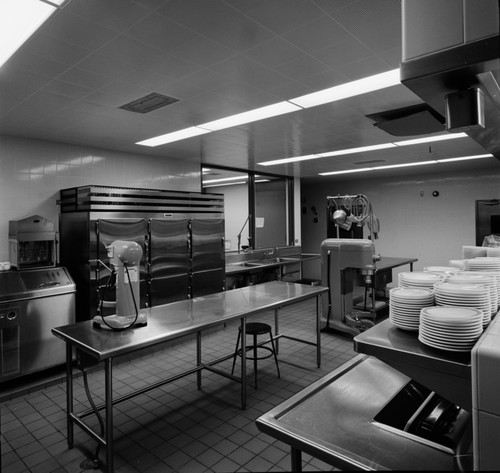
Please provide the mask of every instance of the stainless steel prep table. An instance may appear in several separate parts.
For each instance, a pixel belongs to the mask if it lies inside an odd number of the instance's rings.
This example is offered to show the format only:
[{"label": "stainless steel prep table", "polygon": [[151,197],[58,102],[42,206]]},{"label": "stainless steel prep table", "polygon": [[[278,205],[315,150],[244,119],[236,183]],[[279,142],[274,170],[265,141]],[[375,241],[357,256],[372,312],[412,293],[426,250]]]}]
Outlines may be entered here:
[{"label": "stainless steel prep table", "polygon": [[[53,334],[66,342],[67,422],[67,437],[69,449],[73,447],[73,424],[77,424],[92,437],[106,448],[107,471],[113,472],[113,405],[190,374],[197,373],[197,385],[201,388],[201,369],[208,369],[241,383],[241,407],[246,408],[246,362],[245,323],[247,317],[270,310],[275,310],[275,333],[278,338],[287,338],[315,346],[318,368],[321,362],[320,321],[322,296],[329,289],[319,286],[313,286],[276,281],[236,289],[206,296],[148,308],[148,326],[117,332],[95,329],[90,320],[52,329]],[[185,336],[196,333],[196,367],[163,381],[113,400],[112,373],[113,358],[164,342]],[[73,370],[72,361],[74,348],[104,363],[105,381],[105,403],[98,407],[106,411],[106,424],[104,438],[93,431],[82,419],[94,412],[90,409],[80,414],[73,412]],[[241,377],[233,376],[213,367],[217,363],[234,355],[232,354],[206,364],[202,363],[201,350],[201,331],[238,319],[240,320],[242,335]],[[316,343],[280,334],[278,319],[279,309],[284,306],[306,300],[316,297]]]},{"label": "stainless steel prep table", "polygon": [[457,462],[461,460],[446,452],[431,448],[425,444],[381,427],[372,421],[374,417],[395,394],[412,378],[471,412],[472,407],[471,378],[471,352],[450,352],[427,347],[418,340],[417,333],[400,330],[386,320],[354,337],[354,349],[361,354],[256,420],[259,430],[290,445],[292,449],[292,471],[301,471],[301,453],[305,452],[341,469],[380,470],[399,470],[408,469],[440,471],[460,469]]},{"label": "stainless steel prep table", "polygon": [[409,378],[373,357],[365,355],[358,355],[349,361],[257,419],[256,423],[259,430],[291,446],[291,471],[301,471],[302,451],[342,470],[406,470],[410,464],[412,469],[438,471],[456,469],[456,460],[448,453],[439,449],[431,448],[426,444],[404,436],[373,421],[374,416],[408,383]]}]

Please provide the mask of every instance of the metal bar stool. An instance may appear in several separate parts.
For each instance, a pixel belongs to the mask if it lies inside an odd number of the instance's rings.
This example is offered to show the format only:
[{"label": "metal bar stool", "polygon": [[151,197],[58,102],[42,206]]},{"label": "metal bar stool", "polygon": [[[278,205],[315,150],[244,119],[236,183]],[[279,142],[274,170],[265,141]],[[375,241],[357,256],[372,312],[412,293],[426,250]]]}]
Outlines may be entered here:
[{"label": "metal bar stool", "polygon": [[[272,328],[269,324],[257,322],[251,322],[245,324],[246,334],[253,336],[253,344],[246,347],[246,352],[253,350],[253,356],[247,356],[247,358],[254,361],[254,367],[255,387],[257,390],[257,360],[269,358],[274,355],[278,376],[279,379],[280,374],[274,341],[272,333]],[[238,329],[238,336],[233,361],[232,370],[231,372],[233,375],[237,356],[241,356],[241,349],[239,348],[241,337],[241,326]],[[257,340],[257,335],[264,335],[269,334],[272,347],[273,348],[262,345],[258,345]],[[257,348],[263,349],[269,352],[270,354],[258,356]]]}]

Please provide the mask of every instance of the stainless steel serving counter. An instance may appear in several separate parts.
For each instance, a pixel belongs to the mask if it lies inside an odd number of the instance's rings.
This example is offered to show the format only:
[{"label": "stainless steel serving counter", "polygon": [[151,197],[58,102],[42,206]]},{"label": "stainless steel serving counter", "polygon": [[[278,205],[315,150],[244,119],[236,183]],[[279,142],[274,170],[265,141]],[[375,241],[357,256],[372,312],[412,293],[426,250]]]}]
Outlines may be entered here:
[{"label": "stainless steel serving counter", "polygon": [[[53,334],[66,342],[67,422],[68,447],[73,448],[73,423],[78,425],[106,448],[107,471],[113,472],[113,405],[190,374],[197,373],[197,386],[201,389],[201,370],[207,369],[241,383],[241,407],[246,408],[246,357],[245,324],[246,318],[265,311],[275,310],[275,333],[277,338],[286,338],[315,346],[317,363],[319,368],[321,361],[320,321],[322,296],[328,289],[323,287],[274,281],[267,283],[245,287],[206,296],[153,307],[149,309],[147,326],[116,332],[94,328],[91,320],[52,329]],[[191,334],[196,334],[196,365],[191,369],[155,384],[116,399],[113,398],[112,377],[112,362],[114,358],[170,340],[176,339]],[[73,403],[73,370],[72,361],[74,348],[105,364],[105,403],[97,408],[106,410],[106,425],[104,438],[94,431],[82,420],[94,411],[90,410],[80,413],[75,413]],[[231,320],[239,320],[242,333],[241,360],[241,377],[236,377],[212,366],[235,355],[231,354],[223,358],[206,363],[202,363],[201,333],[210,328],[224,324]],[[281,333],[279,327],[279,310],[284,306],[306,300],[316,297],[316,343],[291,337]]]},{"label": "stainless steel serving counter", "polygon": [[358,335],[354,339],[354,349],[358,352],[374,356],[413,379],[425,385],[449,400],[454,402],[470,413],[472,410],[471,377],[471,352],[453,352],[435,349],[422,344],[418,339],[417,332],[405,331],[397,328],[387,319],[369,330]]},{"label": "stainless steel serving counter", "polygon": [[472,365],[470,352],[453,352],[435,349],[422,344],[418,339],[417,333],[400,330],[386,320],[354,337],[354,348],[360,354],[333,372],[259,418],[256,422],[260,430],[290,445],[292,449],[292,470],[301,471],[301,452],[305,452],[341,469],[380,470],[470,470],[472,462],[470,446],[464,436],[464,445],[470,449],[463,453],[444,449],[421,438],[376,422],[375,417],[411,379],[416,381],[472,414]]},{"label": "stainless steel serving counter", "polygon": [[256,420],[259,430],[291,446],[292,450],[291,471],[301,471],[301,453],[305,452],[342,470],[402,470],[409,469],[438,471],[457,469],[458,459],[445,449],[435,448],[415,436],[407,435],[374,421],[375,417],[386,404],[392,398],[409,382],[409,378],[377,359],[366,355],[359,355]]}]

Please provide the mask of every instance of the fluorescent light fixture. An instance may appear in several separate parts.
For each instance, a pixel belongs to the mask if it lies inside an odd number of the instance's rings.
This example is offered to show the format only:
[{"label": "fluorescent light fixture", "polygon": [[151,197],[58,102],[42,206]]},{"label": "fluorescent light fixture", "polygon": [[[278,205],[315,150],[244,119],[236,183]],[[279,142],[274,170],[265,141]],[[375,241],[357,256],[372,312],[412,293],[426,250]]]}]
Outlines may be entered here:
[{"label": "fluorescent light fixture", "polygon": [[234,182],[218,184],[207,185],[203,184],[203,187],[207,188],[212,187],[220,187],[224,186],[237,185],[246,184],[246,181],[240,181],[238,182]]},{"label": "fluorescent light fixture", "polygon": [[289,100],[289,101],[302,107],[307,108],[329,103],[351,97],[393,86],[400,84],[400,69],[396,69],[364,78],[336,86]]},{"label": "fluorescent light fixture", "polygon": [[284,164],[302,161],[305,161],[319,158],[319,156],[315,154],[310,154],[312,155],[306,155],[297,157],[287,158],[278,159],[278,160],[269,161],[258,163],[260,165],[267,166],[280,164]]},{"label": "fluorescent light fixture", "polygon": [[329,152],[307,155],[299,157],[285,158],[271,161],[256,163],[265,166],[290,163],[327,157],[340,156],[356,153],[373,151],[383,149],[393,148],[399,146],[404,146],[420,144],[430,142],[434,142],[467,137],[468,135],[464,133],[449,133],[440,135],[397,142],[385,143],[369,146],[346,149]]},{"label": "fluorescent light fixture", "polygon": [[224,178],[209,180],[204,180],[203,182],[204,186],[205,184],[209,184],[223,182],[239,180],[245,180],[248,178],[245,176],[234,176],[232,177]]},{"label": "fluorescent light fixture", "polygon": [[415,162],[410,163],[396,164],[392,165],[378,166],[370,169],[374,170],[378,170],[391,169],[398,168],[411,167],[425,165],[431,164],[435,164],[439,161],[435,160],[431,160],[427,161]]},{"label": "fluorescent light fixture", "polygon": [[344,174],[361,172],[370,171],[374,169],[369,167],[367,168],[352,169],[348,170],[336,171],[329,172],[319,173],[319,175],[326,176],[331,175]]},{"label": "fluorescent light fixture", "polygon": [[2,0],[0,3],[0,67],[9,59],[30,36],[56,11],[57,7],[62,1],[49,3],[38,0]]},{"label": "fluorescent light fixture", "polygon": [[399,146],[406,146],[426,143],[440,141],[448,140],[466,137],[469,136],[465,133],[450,133],[446,134],[421,138],[407,140],[396,142],[394,142],[394,145]]},{"label": "fluorescent light fixture", "polygon": [[385,143],[381,144],[368,146],[349,149],[335,151],[322,153],[319,153],[315,156],[320,157],[331,157],[335,156],[351,154],[356,153],[373,151],[383,149],[392,148],[397,146],[393,143]]},{"label": "fluorescent light fixture", "polygon": [[136,143],[137,144],[145,146],[153,147],[173,142],[200,135],[204,134],[209,133],[209,130],[203,129],[196,127],[190,127],[188,128],[158,136],[153,138],[141,141]]},{"label": "fluorescent light fixture", "polygon": [[452,162],[468,160],[480,159],[492,157],[494,156],[491,154],[483,154],[481,155],[470,156],[442,159],[438,159],[437,162],[440,163]]},{"label": "fluorescent light fixture", "polygon": [[[400,83],[400,69],[396,69],[368,77],[289,100],[273,104],[231,116],[198,125],[187,129],[138,142],[136,144],[148,146],[158,146],[198,135],[203,133],[193,133],[192,130],[203,129],[205,133],[224,129],[297,111],[306,108],[315,106],[374,91]],[[190,129],[192,134],[183,132]],[[272,162],[277,165],[281,162]],[[272,165],[268,163],[263,165]]]},{"label": "fluorescent light fixture", "polygon": [[390,165],[347,170],[327,172],[319,173],[319,175],[324,176],[353,173],[369,171],[385,170],[387,169],[408,167],[425,165],[432,164],[439,164],[458,161],[462,161],[478,159],[489,158],[494,156],[491,154],[483,154],[481,155],[477,155],[461,157],[443,159],[439,160],[433,160],[410,163]]},{"label": "fluorescent light fixture", "polygon": [[202,124],[198,125],[198,127],[211,131],[215,131],[240,125],[292,112],[300,110],[302,108],[289,102],[285,101],[245,112],[220,119]]}]

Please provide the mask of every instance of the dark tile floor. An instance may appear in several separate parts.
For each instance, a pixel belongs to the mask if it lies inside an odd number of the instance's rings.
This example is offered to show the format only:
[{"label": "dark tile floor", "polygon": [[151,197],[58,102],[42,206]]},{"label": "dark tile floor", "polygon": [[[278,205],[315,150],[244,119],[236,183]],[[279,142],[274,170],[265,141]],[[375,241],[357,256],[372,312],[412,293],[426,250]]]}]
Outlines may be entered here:
[{"label": "dark tile floor", "polygon": [[[203,372],[203,389],[197,390],[195,375],[186,377],[117,405],[115,409],[115,469],[116,473],[197,472],[237,472],[290,471],[290,446],[258,431],[255,421],[258,417],[355,356],[352,339],[329,333],[322,333],[322,366],[318,369],[316,365],[315,348],[286,339],[281,340],[279,356],[281,376],[278,380],[273,358],[259,361],[257,391],[253,387],[253,370],[249,361],[247,373],[249,382],[247,408],[240,409],[240,385],[211,372]],[[69,451],[66,443],[65,384],[62,379],[62,370],[56,371],[51,377],[37,381],[34,386],[22,385],[12,389],[0,388],[1,412],[1,472],[8,473],[82,472],[95,466],[89,461],[97,454],[104,460],[103,450],[96,452],[96,442],[75,426],[75,447]],[[125,393],[194,365],[195,355],[195,340],[188,340],[115,364],[114,392]],[[314,324],[315,304],[313,300],[282,308],[280,319],[281,332],[303,339],[314,340]],[[236,341],[238,323],[233,323],[202,337],[203,360],[207,361],[232,352]],[[101,369],[92,368],[88,376],[94,400],[98,403],[103,401],[104,381]],[[304,471],[332,471],[333,467],[307,455],[303,455]],[[84,389],[83,376],[77,376],[75,395],[82,410],[89,407]],[[270,312],[253,319],[272,323],[274,313]],[[227,360],[217,367],[231,370],[231,360]],[[87,421],[98,428],[98,421],[92,415]],[[102,463],[96,470],[105,470]]]}]

